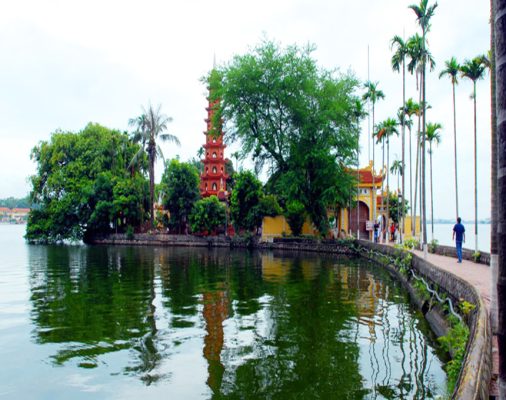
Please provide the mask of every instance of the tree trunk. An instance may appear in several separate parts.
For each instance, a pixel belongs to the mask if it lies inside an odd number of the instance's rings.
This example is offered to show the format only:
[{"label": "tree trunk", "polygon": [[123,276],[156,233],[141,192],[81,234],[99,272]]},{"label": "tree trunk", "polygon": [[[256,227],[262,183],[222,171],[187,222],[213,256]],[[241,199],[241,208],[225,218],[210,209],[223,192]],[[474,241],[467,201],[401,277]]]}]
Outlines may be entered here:
[{"label": "tree trunk", "polygon": [[421,174],[421,187],[420,192],[422,196],[422,212],[423,238],[422,242],[423,246],[424,256],[426,259],[427,247],[427,232],[426,209],[426,67],[425,44],[426,33],[424,29],[423,36],[423,47],[422,72],[422,108],[423,112],[422,117],[422,133],[421,144],[422,142],[421,151],[422,151],[421,158],[421,165],[422,169]]},{"label": "tree trunk", "polygon": [[[409,168],[410,176],[410,199],[411,215],[413,215],[413,201],[412,174],[412,135],[411,128],[409,128],[409,158],[410,164]],[[413,218],[412,217],[411,223],[411,227],[412,235],[414,238],[415,232]]]},{"label": "tree trunk", "polygon": [[475,213],[475,252],[478,252],[478,211],[477,182],[477,129],[476,112],[477,114],[476,105],[476,81],[473,81],[473,90],[474,120],[474,191]]},{"label": "tree trunk", "polygon": [[431,142],[429,146],[430,166],[430,181],[431,201],[431,239],[433,242],[434,238],[434,231],[433,212],[433,186],[432,167],[432,144]]},{"label": "tree trunk", "polygon": [[459,218],[459,209],[458,202],[459,198],[458,193],[458,185],[457,152],[457,147],[456,124],[456,110],[455,87],[455,82],[452,82],[453,94],[453,108],[454,130],[454,162],[455,184],[455,188],[456,210],[456,215],[455,219]]},{"label": "tree trunk", "polygon": [[[375,178],[375,150],[374,137],[373,135],[372,137],[372,149],[373,158],[372,179],[372,200],[373,216],[373,220],[376,221],[376,211],[377,207],[376,202]],[[372,112],[373,116],[372,121],[372,126],[373,134],[374,135],[375,112],[375,106],[373,102],[372,108]]]},{"label": "tree trunk", "polygon": [[[381,167],[382,173],[381,194],[381,212],[383,216],[384,214],[384,178],[385,170],[384,172],[385,164],[385,139],[383,135],[382,140],[382,169]],[[388,214],[384,225],[384,227],[382,223],[382,242],[385,241],[385,234],[388,234],[384,232],[387,228],[388,224]],[[383,219],[382,217],[382,221],[383,223]]]},{"label": "tree trunk", "polygon": [[495,36],[493,12],[494,8],[494,0],[491,0],[491,64],[490,68],[491,82],[491,250],[490,263],[492,278],[491,303],[491,323],[493,332],[497,332],[497,236],[497,157],[497,138],[496,127],[497,123],[496,104],[495,59]]},{"label": "tree trunk", "polygon": [[156,149],[150,147],[148,151],[149,161],[149,179],[150,201],[149,208],[150,212],[150,227],[151,229],[154,225],[154,153]]},{"label": "tree trunk", "polygon": [[497,204],[504,206],[496,207],[497,228],[498,260],[498,329],[499,367],[499,391],[500,399],[506,399],[506,208],[503,204],[506,204],[506,100],[506,40],[506,0],[495,0],[494,14],[495,30],[495,59],[497,63],[496,70],[496,95],[497,117],[497,146],[498,164],[496,164],[497,172]]},{"label": "tree trunk", "polygon": [[[405,207],[405,177],[404,179],[405,171],[405,116],[404,112],[405,106],[405,62],[403,58],[403,112],[402,137],[401,144],[402,148],[401,152],[402,166],[402,211]],[[404,219],[403,213],[400,221],[398,217],[399,229],[399,240],[401,244],[403,241]],[[398,203],[398,211],[400,205]]]},{"label": "tree trunk", "polygon": [[418,116],[418,128],[416,140],[416,150],[415,173],[415,186],[413,202],[414,200],[412,211],[413,231],[415,236],[416,230],[416,212],[418,196],[418,180],[420,168],[419,169],[420,141],[420,116]]},{"label": "tree trunk", "polygon": [[390,224],[389,203],[389,192],[390,194],[389,187],[389,172],[390,174],[389,167],[389,138],[387,138],[387,167],[386,171],[387,175],[387,183],[386,188],[387,196],[386,205],[387,209],[386,216],[386,226],[387,234],[386,232],[387,238],[390,231]]}]

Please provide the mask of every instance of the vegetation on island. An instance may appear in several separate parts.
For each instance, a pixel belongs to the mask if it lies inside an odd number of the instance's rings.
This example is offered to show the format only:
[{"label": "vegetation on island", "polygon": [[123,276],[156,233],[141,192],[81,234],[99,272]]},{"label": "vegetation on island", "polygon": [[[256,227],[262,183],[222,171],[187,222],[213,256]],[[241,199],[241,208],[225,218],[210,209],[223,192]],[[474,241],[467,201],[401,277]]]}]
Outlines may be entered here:
[{"label": "vegetation on island", "polygon": [[265,166],[269,171],[269,179],[266,185],[268,193],[277,195],[282,205],[295,199],[303,204],[312,222],[321,234],[325,235],[329,228],[327,213],[328,206],[336,204],[347,205],[356,183],[345,167],[355,164],[359,124],[363,115],[357,91],[360,82],[353,76],[319,68],[312,56],[315,47],[309,46],[302,48],[295,46],[284,48],[269,40],[265,40],[247,54],[235,56],[229,64],[216,68],[208,77],[212,98],[216,101],[214,117],[216,123],[222,119],[226,122],[226,131],[230,141],[238,141],[241,145],[240,157],[251,157],[258,172]]}]

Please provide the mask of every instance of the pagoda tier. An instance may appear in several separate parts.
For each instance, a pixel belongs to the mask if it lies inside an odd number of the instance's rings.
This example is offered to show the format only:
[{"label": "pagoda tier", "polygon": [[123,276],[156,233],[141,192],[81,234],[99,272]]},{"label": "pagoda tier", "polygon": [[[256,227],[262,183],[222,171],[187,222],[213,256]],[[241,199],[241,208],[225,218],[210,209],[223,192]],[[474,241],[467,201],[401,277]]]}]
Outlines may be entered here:
[{"label": "pagoda tier", "polygon": [[207,125],[207,129],[204,133],[206,136],[206,141],[203,147],[205,151],[204,159],[201,160],[203,164],[203,171],[201,175],[200,191],[203,198],[214,195],[221,199],[226,199],[228,196],[226,185],[226,181],[229,176],[226,174],[225,165],[228,160],[225,157],[225,150],[226,146],[223,142],[223,134],[221,122],[217,133],[212,133],[213,106],[218,104],[217,100],[213,104],[209,99],[209,106],[205,108],[209,114],[205,121]]}]

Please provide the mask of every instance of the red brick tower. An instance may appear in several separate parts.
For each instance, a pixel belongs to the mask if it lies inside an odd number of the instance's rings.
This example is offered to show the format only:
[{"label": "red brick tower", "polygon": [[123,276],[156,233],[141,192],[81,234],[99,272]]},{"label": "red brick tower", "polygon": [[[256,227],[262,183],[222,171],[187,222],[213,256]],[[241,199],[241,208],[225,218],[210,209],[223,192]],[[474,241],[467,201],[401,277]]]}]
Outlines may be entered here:
[{"label": "red brick tower", "polygon": [[206,136],[206,142],[203,147],[205,151],[203,161],[204,167],[201,176],[200,190],[202,197],[206,197],[215,195],[222,200],[228,196],[226,185],[226,181],[228,177],[225,171],[225,165],[227,161],[224,152],[226,146],[223,142],[223,134],[221,122],[217,134],[212,134],[212,128],[213,106],[217,105],[218,99],[213,104],[209,98],[209,104],[207,108],[208,116],[206,120],[207,125],[207,129],[204,133]]}]

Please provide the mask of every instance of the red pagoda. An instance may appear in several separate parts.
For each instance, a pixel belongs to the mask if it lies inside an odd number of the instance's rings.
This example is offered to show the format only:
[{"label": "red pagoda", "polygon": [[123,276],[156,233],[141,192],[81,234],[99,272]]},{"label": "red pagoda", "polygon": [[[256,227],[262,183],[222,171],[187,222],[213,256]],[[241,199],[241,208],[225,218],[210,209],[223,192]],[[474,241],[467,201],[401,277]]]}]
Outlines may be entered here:
[{"label": "red pagoda", "polygon": [[205,157],[202,161],[204,166],[201,176],[200,190],[202,197],[207,197],[215,194],[221,200],[227,199],[228,194],[226,184],[228,176],[225,171],[225,165],[227,161],[224,156],[224,151],[226,146],[223,142],[223,133],[221,123],[218,129],[213,132],[212,119],[214,111],[213,110],[219,101],[217,99],[213,104],[209,98],[209,104],[206,109],[208,114],[206,121],[207,125],[207,129],[204,133],[206,136],[206,142],[203,146],[205,153]]}]

